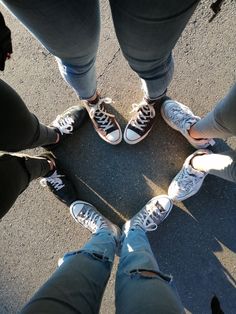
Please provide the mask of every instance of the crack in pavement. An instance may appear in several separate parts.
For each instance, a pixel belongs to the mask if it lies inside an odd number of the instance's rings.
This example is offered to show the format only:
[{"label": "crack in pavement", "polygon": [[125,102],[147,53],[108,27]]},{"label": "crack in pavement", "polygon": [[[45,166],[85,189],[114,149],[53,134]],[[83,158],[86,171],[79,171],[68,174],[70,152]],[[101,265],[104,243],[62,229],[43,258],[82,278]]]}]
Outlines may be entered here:
[{"label": "crack in pavement", "polygon": [[106,66],[102,72],[98,77],[97,80],[98,80],[104,75],[106,71],[116,58],[119,52],[120,52],[120,48],[118,48],[118,49],[114,54],[112,58],[107,64]]}]

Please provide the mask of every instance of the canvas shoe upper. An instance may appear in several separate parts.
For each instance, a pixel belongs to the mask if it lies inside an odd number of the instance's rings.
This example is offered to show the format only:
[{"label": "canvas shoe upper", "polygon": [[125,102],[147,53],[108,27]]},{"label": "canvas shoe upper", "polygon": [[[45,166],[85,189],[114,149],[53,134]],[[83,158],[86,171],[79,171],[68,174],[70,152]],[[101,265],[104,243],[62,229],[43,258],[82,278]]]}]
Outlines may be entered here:
[{"label": "canvas shoe upper", "polygon": [[114,224],[106,218],[91,204],[83,201],[78,200],[74,202],[73,202],[70,207],[70,213],[77,223],[79,223],[93,233],[93,234],[98,232],[101,230],[106,230],[110,232],[114,237],[117,242],[119,242],[120,235],[120,231],[119,227]]},{"label": "canvas shoe upper", "polygon": [[166,219],[170,212],[173,206],[173,204],[169,197],[166,195],[161,195],[151,199],[132,219],[127,221],[125,224],[123,228],[123,232],[126,234],[132,229],[140,228],[146,232],[152,231],[156,230],[159,225]]},{"label": "canvas shoe upper", "polygon": [[205,150],[201,149],[196,151],[192,154],[188,156],[184,163],[182,168],[174,178],[171,183],[169,187],[168,192],[169,197],[173,200],[180,201],[182,201],[192,196],[198,192],[202,185],[204,180],[208,173],[209,172],[205,172],[194,169],[191,165],[191,160],[198,155],[209,154],[213,153],[210,151],[205,149]]},{"label": "canvas shoe upper", "polygon": [[145,138],[148,135],[152,128],[154,123],[155,113],[154,102],[152,103],[148,103],[148,101],[144,99],[143,101],[142,101],[138,104],[133,104],[132,107],[133,108],[131,112],[133,114],[126,127],[124,133],[124,139],[126,143],[131,144],[135,144],[139,142]]},{"label": "canvas shoe upper", "polygon": [[67,138],[72,135],[79,129],[86,119],[87,117],[87,113],[84,107],[77,105],[79,106],[74,106],[69,108],[61,114],[57,116],[55,120],[51,123],[49,127],[51,127],[55,129],[57,133],[59,133],[60,137],[59,142],[55,144],[42,146],[48,150],[52,150],[56,148],[59,145]]},{"label": "canvas shoe upper", "polygon": [[85,107],[87,110],[91,120],[95,129],[95,130],[101,138],[110,144],[115,145],[119,144],[121,142],[122,138],[121,128],[116,120],[114,115],[108,113],[105,107],[106,104],[111,104],[112,102],[110,98],[100,98],[98,95],[98,99],[96,104],[92,103],[92,104],[87,101],[84,101],[85,105]]},{"label": "canvas shoe upper", "polygon": [[77,195],[76,190],[73,184],[67,177],[60,169],[56,168],[50,172],[40,180],[40,184],[44,187],[48,187],[49,189],[55,196],[57,198],[62,202],[66,204],[68,207],[78,198]]},{"label": "canvas shoe upper", "polygon": [[188,131],[189,131],[192,125],[193,125],[201,119],[200,117],[194,115],[190,109],[186,106],[176,101],[170,99],[165,101],[164,101],[161,108],[161,113],[163,118],[168,125],[174,129],[180,132],[188,141],[192,146],[199,149],[200,148],[205,148],[209,146],[210,145],[214,145],[215,143],[213,139],[195,139],[190,136]]}]

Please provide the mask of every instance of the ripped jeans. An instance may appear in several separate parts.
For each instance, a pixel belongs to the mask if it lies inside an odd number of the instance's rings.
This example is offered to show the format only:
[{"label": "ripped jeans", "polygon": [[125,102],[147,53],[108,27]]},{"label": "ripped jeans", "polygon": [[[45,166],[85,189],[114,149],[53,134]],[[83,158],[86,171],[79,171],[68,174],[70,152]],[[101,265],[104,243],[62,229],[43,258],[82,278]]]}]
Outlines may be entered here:
[{"label": "ripped jeans", "polygon": [[[36,293],[23,309],[20,313],[55,313],[59,314],[78,313],[86,314],[95,313],[99,313],[102,297],[111,272],[116,249],[116,244],[112,235],[106,231],[102,231],[93,235],[91,239],[81,250],[68,253],[59,261],[59,267],[49,279]],[[116,297],[116,313],[126,314],[135,313],[185,313],[177,292],[173,286],[172,282],[172,278],[161,273],[155,258],[152,252],[148,239],[144,231],[140,229],[136,229],[128,232],[128,236],[123,236],[120,256],[120,260],[116,277],[115,293]]]}]

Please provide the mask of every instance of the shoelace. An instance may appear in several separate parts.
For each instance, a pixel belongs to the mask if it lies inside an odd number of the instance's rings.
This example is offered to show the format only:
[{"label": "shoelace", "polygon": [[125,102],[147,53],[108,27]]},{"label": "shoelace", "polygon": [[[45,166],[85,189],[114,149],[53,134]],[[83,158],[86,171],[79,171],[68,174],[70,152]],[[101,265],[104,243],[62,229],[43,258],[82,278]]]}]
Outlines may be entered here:
[{"label": "shoelace", "polygon": [[[142,103],[142,102],[138,104],[132,104],[132,109],[131,113],[133,112],[137,112],[137,115],[135,119],[131,122],[132,126],[142,131],[146,126],[146,125],[150,120],[151,119],[155,117],[155,110],[153,106],[146,103]],[[142,111],[143,109],[144,113]]]},{"label": "shoelace", "polygon": [[181,183],[181,190],[188,192],[192,189],[192,187],[196,185],[202,178],[205,175],[201,172],[194,174],[189,173],[187,169],[184,169],[181,175],[179,176],[178,181],[182,182]]},{"label": "shoelace", "polygon": [[90,115],[95,119],[99,126],[100,127],[105,131],[106,131],[113,127],[114,126],[113,123],[110,118],[114,118],[114,115],[108,113],[104,107],[102,107],[103,102],[104,103],[107,104],[111,104],[112,102],[113,101],[109,98],[101,98],[96,106],[90,108]]},{"label": "shoelace", "polygon": [[90,209],[88,209],[84,212],[83,208],[77,217],[76,217],[80,223],[84,225],[84,227],[85,227],[92,231],[93,233],[97,231],[97,229],[102,229],[107,227],[107,225],[103,218],[98,214],[94,212]]},{"label": "shoelace", "polygon": [[173,109],[169,111],[169,116],[172,121],[180,128],[183,130],[189,130],[191,126],[199,120],[201,119],[197,117],[194,117],[187,112],[182,112],[184,111],[180,108],[173,108]]},{"label": "shoelace", "polygon": [[[191,126],[200,120],[200,117],[196,116],[192,116],[191,114],[187,112],[182,112],[184,111],[180,108],[174,108],[168,112],[170,113],[168,114],[170,118],[176,125],[176,126],[182,130],[187,131],[191,128]],[[215,143],[215,141],[213,139],[203,139],[199,140],[195,140],[197,142],[204,141],[202,142],[209,143],[212,147]],[[193,140],[194,142],[194,139],[192,139]]]},{"label": "shoelace", "polygon": [[[158,221],[158,219],[161,219],[164,211],[160,204],[156,204],[150,203],[152,204],[147,204],[145,210],[138,215],[135,220],[134,225],[138,225],[142,227],[147,231],[152,231],[156,230],[158,226],[157,225],[154,220]],[[162,213],[161,211],[162,209]]]},{"label": "shoelace", "polygon": [[43,187],[47,186],[47,182],[48,182],[53,186],[56,191],[58,191],[64,187],[65,186],[61,179],[60,178],[65,176],[63,175],[59,175],[56,170],[55,171],[51,176],[47,177],[44,178],[40,180],[40,183]]},{"label": "shoelace", "polygon": [[59,115],[53,123],[53,126],[57,128],[60,131],[61,135],[66,134],[71,134],[73,130],[73,126],[74,120],[72,117],[68,116],[67,116],[63,118],[60,116]]}]

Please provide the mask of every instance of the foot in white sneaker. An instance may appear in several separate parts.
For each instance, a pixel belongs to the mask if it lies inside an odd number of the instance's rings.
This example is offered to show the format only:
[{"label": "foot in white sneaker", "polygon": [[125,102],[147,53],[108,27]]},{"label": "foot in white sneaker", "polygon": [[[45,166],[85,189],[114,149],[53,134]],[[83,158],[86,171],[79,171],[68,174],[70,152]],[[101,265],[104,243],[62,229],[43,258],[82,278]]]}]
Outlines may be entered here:
[{"label": "foot in white sneaker", "polygon": [[116,120],[114,115],[108,113],[105,108],[105,104],[111,104],[111,99],[107,98],[100,98],[100,96],[98,96],[94,102],[90,103],[88,101],[84,101],[85,107],[87,110],[91,120],[94,126],[95,130],[101,138],[110,144],[115,145],[119,144],[121,142],[122,138],[122,134],[121,129],[117,121]]},{"label": "foot in white sneaker", "polygon": [[189,131],[192,125],[193,125],[201,119],[200,117],[194,115],[190,109],[186,106],[176,101],[169,99],[171,100],[167,100],[162,104],[161,111],[162,116],[165,121],[169,126],[178,131],[185,137],[192,146],[198,149],[203,148],[205,148],[212,144],[212,147],[215,143],[214,140],[210,139],[195,139],[190,136],[188,131]]},{"label": "foot in white sneaker", "polygon": [[184,163],[182,168],[172,181],[169,187],[168,192],[169,197],[173,200],[180,201],[182,201],[192,196],[198,192],[202,185],[204,180],[208,173],[209,172],[205,172],[194,169],[191,164],[191,160],[196,156],[198,156],[206,154],[210,154],[213,153],[209,150],[205,150],[201,149],[196,151],[188,157],[187,158]]},{"label": "foot in white sneaker", "polygon": [[119,242],[120,234],[120,228],[114,224],[109,220],[99,213],[97,209],[92,205],[86,202],[82,201],[76,201],[71,204],[70,208],[70,212],[75,221],[79,223],[86,228],[92,232],[93,234],[98,232],[101,230],[106,230],[110,232],[114,237],[117,243]]},{"label": "foot in white sneaker", "polygon": [[143,101],[138,104],[133,104],[132,106],[133,108],[131,112],[133,115],[129,121],[125,129],[124,134],[124,139],[126,143],[131,144],[135,144],[139,142],[145,138],[149,133],[153,127],[155,115],[155,111],[154,106],[155,102],[150,102],[144,99]]},{"label": "foot in white sneaker", "polygon": [[173,206],[173,204],[169,197],[166,195],[161,195],[151,199],[132,219],[127,221],[124,226],[123,229],[124,234],[127,234],[131,229],[133,230],[137,228],[141,228],[143,231],[147,232],[156,230],[159,225],[166,219],[170,212]]}]

